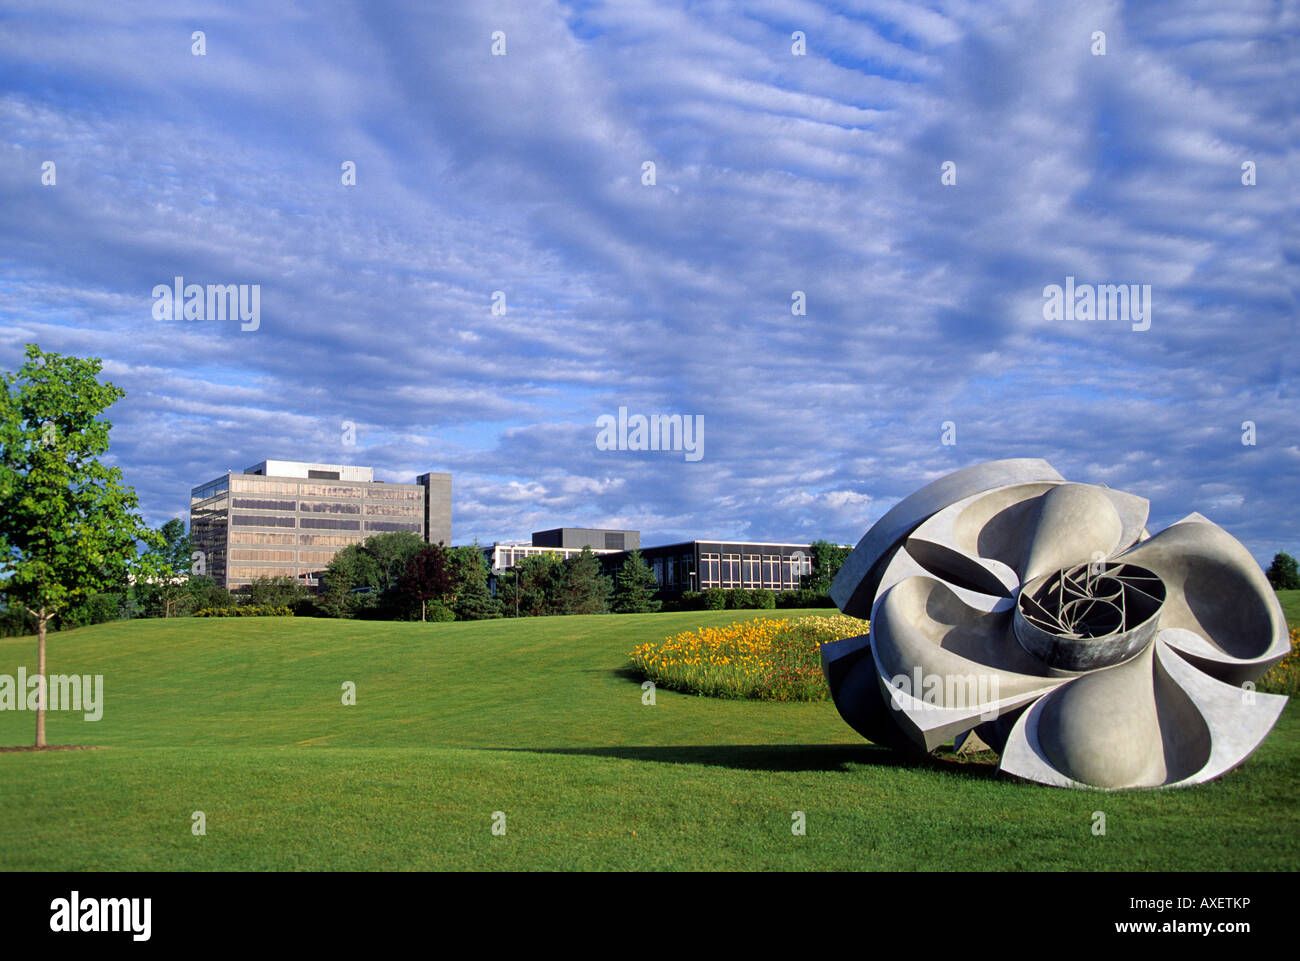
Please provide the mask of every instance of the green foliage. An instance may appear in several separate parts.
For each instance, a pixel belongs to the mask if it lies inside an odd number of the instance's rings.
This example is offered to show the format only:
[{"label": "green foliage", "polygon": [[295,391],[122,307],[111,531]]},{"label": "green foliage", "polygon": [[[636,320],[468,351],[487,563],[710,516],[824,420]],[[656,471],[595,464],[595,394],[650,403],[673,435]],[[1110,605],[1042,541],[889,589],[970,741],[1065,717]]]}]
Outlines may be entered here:
[{"label": "green foliage", "polygon": [[718,587],[710,587],[701,592],[702,609],[707,610],[722,610],[726,608],[727,592]]},{"label": "green foliage", "polygon": [[158,548],[158,534],[148,529],[136,512],[136,492],[123,484],[120,469],[105,466],[97,459],[108,450],[111,424],[99,416],[125,392],[96,378],[102,361],[42,352],[36,345],[27,345],[23,368],[0,379],[0,572],[0,589],[10,601],[32,611],[42,632],[50,619],[100,592],[123,585],[140,569],[136,541]]},{"label": "green foliage", "polygon": [[448,622],[456,620],[457,616],[454,610],[446,605],[441,600],[434,600],[427,603],[425,621],[430,622]]},{"label": "green foliage", "polygon": [[502,617],[501,602],[492,597],[488,587],[489,565],[481,550],[475,545],[456,548],[451,551],[454,587],[450,603],[457,620],[478,620]]},{"label": "green foliage", "polygon": [[1297,559],[1285,552],[1277,552],[1266,574],[1270,583],[1275,590],[1291,590],[1300,589],[1300,570],[1297,565]]},{"label": "green foliage", "polygon": [[566,558],[562,564],[554,607],[556,613],[569,615],[588,614],[603,614],[609,612],[612,587],[610,579],[601,573],[601,565],[597,557],[589,547],[584,546],[579,554]]},{"label": "green foliage", "polygon": [[283,607],[295,609],[309,599],[310,593],[305,586],[294,577],[287,575],[280,575],[272,577],[259,576],[250,583],[238,589],[239,598],[248,605],[256,607]]},{"label": "green foliage", "polygon": [[421,621],[426,620],[428,601],[438,601],[440,609],[444,607],[443,600],[452,593],[454,582],[451,556],[445,546],[440,543],[436,545],[426,544],[408,558],[403,573],[395,585],[395,593],[400,602],[412,608],[419,608]]},{"label": "green foliage", "polygon": [[321,615],[334,617],[399,616],[404,608],[409,617],[409,605],[403,605],[393,589],[405,570],[408,559],[425,546],[424,540],[412,532],[394,532],[372,536],[360,544],[348,545],[334,555],[325,571],[323,595],[316,602]]},{"label": "green foliage", "polygon": [[786,590],[777,594],[775,598],[775,607],[780,608],[835,608],[835,604],[828,594],[810,590]]},{"label": "green foliage", "polygon": [[851,548],[841,547],[822,538],[810,544],[812,572],[802,578],[801,588],[819,594],[828,594],[832,581],[850,552]]},{"label": "green foliage", "polygon": [[230,607],[217,607],[200,609],[194,613],[193,617],[291,617],[295,615],[293,609],[287,606],[259,605],[246,604]]},{"label": "green foliage", "polygon": [[632,550],[625,559],[614,586],[612,608],[615,613],[645,613],[659,610],[660,604],[652,598],[658,587],[653,570],[646,564],[638,550]]}]

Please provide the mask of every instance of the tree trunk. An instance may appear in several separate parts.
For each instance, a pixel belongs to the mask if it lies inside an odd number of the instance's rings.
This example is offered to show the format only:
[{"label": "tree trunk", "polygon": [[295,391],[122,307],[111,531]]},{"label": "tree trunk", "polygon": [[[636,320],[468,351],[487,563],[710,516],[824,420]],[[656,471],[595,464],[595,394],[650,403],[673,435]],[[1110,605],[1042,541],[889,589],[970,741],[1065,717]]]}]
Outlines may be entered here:
[{"label": "tree trunk", "polygon": [[422,623],[426,621],[426,601],[422,599],[421,602],[421,619]]},{"label": "tree trunk", "polygon": [[46,730],[45,725],[46,693],[48,685],[45,679],[46,671],[46,636],[48,617],[43,606],[39,612],[37,619],[38,653],[37,671],[40,678],[38,690],[38,701],[36,727],[36,741],[35,745],[38,749],[46,747]]}]

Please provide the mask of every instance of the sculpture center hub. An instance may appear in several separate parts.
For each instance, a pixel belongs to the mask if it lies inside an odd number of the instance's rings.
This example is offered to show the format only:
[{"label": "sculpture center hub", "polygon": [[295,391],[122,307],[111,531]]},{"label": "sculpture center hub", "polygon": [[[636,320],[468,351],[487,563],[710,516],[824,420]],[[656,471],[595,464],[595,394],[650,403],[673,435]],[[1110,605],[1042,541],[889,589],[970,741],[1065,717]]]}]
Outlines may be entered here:
[{"label": "sculpture center hub", "polygon": [[1017,639],[1026,650],[1044,660],[1051,667],[1067,671],[1091,670],[1119,663],[1144,648],[1154,636],[1166,595],[1165,585],[1153,572],[1130,563],[1100,562],[1069,567],[1037,578],[1024,585],[1019,593],[1013,622]]}]

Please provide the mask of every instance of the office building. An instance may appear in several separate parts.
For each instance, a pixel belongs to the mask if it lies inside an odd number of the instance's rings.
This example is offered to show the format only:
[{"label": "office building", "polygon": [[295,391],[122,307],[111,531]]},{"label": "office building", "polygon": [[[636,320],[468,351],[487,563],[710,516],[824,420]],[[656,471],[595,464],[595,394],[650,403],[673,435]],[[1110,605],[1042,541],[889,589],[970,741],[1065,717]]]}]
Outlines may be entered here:
[{"label": "office building", "polygon": [[[763,588],[774,592],[798,589],[801,577],[812,572],[811,546],[806,544],[712,541],[691,541],[641,549],[641,557],[654,573],[661,593],[672,594],[709,588]],[[617,578],[629,551],[604,553],[600,558],[604,573]]]},{"label": "office building", "polygon": [[193,549],[202,552],[207,574],[229,590],[240,587],[261,576],[291,576],[314,588],[333,555],[343,548],[377,534],[401,531],[416,533],[426,542],[451,544],[451,474],[426,472],[412,484],[374,481],[372,467],[266,460],[239,473],[232,472],[192,489],[190,519]]},{"label": "office building", "polygon": [[512,567],[526,557],[544,554],[552,554],[562,559],[579,554],[585,547],[600,555],[639,548],[640,538],[639,531],[573,528],[557,528],[557,529],[533,533],[531,541],[526,543],[510,543],[496,542],[490,547],[481,548],[493,576]]}]

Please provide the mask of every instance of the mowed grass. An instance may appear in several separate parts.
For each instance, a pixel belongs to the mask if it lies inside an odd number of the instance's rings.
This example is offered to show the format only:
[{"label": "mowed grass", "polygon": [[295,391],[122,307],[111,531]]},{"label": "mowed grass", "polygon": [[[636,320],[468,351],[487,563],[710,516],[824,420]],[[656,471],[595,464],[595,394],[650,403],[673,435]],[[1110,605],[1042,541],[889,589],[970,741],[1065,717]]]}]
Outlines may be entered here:
[{"label": "mowed grass", "polygon": [[[1300,863],[1300,710],[1292,704],[1258,753],[1220,781],[1184,791],[1112,793],[1062,791],[998,780],[991,760],[909,759],[864,743],[829,704],[716,700],[660,690],[648,707],[625,654],[642,641],[771,612],[699,612],[420,625],[300,619],[125,621],[51,636],[49,672],[104,674],[104,719],[91,724],[62,711],[49,717],[50,743],[98,745],[95,750],[0,754],[0,870],[660,870],[947,870],[1295,870]],[[0,745],[31,744],[35,719],[28,712],[0,712]],[[0,639],[0,675],[34,663],[34,639]],[[341,704],[343,682],[356,683],[357,706]],[[206,836],[190,833],[194,811],[206,814]],[[792,812],[804,812],[806,835],[792,834]],[[505,812],[505,835],[493,835],[493,812]],[[1106,816],[1105,836],[1092,834],[1097,810]]]},{"label": "mowed grass", "polygon": [[1290,627],[1294,629],[1300,628],[1300,590],[1286,590],[1277,592],[1284,614]]}]

